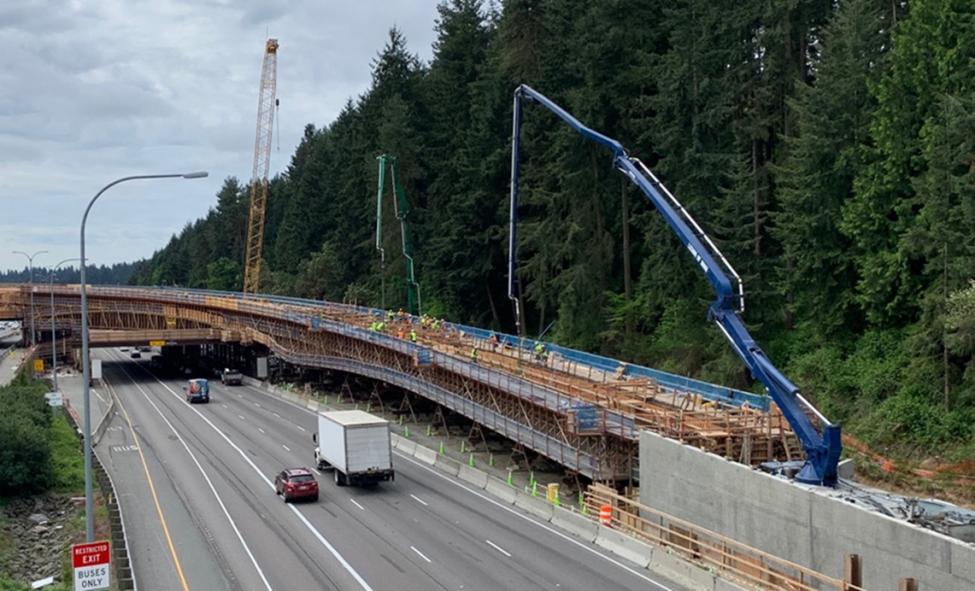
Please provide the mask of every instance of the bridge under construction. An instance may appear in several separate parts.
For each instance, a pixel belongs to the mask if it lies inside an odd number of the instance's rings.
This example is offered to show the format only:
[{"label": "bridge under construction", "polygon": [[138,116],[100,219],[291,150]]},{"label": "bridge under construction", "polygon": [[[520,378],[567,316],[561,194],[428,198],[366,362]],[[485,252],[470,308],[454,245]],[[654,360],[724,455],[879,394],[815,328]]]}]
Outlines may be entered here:
[{"label": "bridge under construction", "polygon": [[[535,355],[536,341],[462,325],[424,323],[418,317],[357,306],[285,297],[183,289],[140,287],[89,287],[89,322],[92,346],[145,345],[151,342],[172,345],[234,343],[243,346],[260,345],[286,363],[365,377],[397,387],[426,399],[596,482],[631,482],[638,478],[638,443],[640,430],[649,430],[745,464],[803,459],[803,451],[787,421],[768,397],[722,387],[545,343],[545,357]],[[79,345],[81,320],[80,291],[77,285],[0,286],[0,319],[31,322],[30,290],[36,299],[33,321],[39,327],[54,326],[66,348]],[[38,344],[41,356],[51,345],[42,340]],[[46,303],[53,294],[53,307]]]}]

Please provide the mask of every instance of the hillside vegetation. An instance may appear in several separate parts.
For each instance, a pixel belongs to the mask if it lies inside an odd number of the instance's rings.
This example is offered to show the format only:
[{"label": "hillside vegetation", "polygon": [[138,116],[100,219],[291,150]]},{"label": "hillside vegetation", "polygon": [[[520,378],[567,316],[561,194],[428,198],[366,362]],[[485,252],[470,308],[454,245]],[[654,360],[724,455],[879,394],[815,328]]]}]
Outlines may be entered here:
[{"label": "hillside vegetation", "polygon": [[[735,0],[507,0],[496,6],[474,0],[449,0],[440,5],[432,62],[419,61],[395,28],[372,64],[372,84],[333,120],[309,125],[285,172],[271,181],[263,285],[266,291],[379,305],[381,280],[375,233],[377,154],[395,154],[410,204],[424,312],[459,321],[514,331],[512,307],[505,294],[512,91],[523,82],[543,92],[593,128],[617,138],[659,175],[717,241],[746,281],[747,321],[769,354],[828,415],[877,448],[906,457],[945,456],[950,462],[975,457],[975,289],[967,287],[975,274],[975,5],[969,0]],[[705,315],[712,290],[649,202],[616,171],[606,150],[586,142],[540,106],[527,104],[524,115],[519,275],[529,335],[555,325],[545,336],[563,344],[739,387],[756,387]],[[134,272],[133,283],[240,289],[248,187],[229,177],[208,216],[191,224]],[[388,193],[384,205],[387,308],[406,304],[399,230]]]}]

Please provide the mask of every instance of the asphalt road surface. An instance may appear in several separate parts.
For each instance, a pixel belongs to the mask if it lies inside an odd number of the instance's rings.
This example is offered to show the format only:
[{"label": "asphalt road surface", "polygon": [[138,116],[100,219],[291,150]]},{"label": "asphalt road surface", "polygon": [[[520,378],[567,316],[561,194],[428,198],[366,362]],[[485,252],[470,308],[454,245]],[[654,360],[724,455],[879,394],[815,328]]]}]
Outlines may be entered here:
[{"label": "asphalt road surface", "polygon": [[211,381],[211,404],[191,405],[183,400],[182,381],[156,379],[145,365],[106,348],[95,353],[103,358],[106,381],[100,392],[116,395],[120,405],[96,451],[112,475],[120,496],[137,582],[141,590],[236,589],[460,590],[553,589],[588,591],[612,589],[685,590],[681,586],[571,536],[403,456],[395,455],[396,480],[368,489],[335,486],[329,472],[317,476],[322,491],[318,503],[286,504],[273,493],[273,476],[285,467],[311,466],[316,417],[311,412],[246,386],[226,387]]}]

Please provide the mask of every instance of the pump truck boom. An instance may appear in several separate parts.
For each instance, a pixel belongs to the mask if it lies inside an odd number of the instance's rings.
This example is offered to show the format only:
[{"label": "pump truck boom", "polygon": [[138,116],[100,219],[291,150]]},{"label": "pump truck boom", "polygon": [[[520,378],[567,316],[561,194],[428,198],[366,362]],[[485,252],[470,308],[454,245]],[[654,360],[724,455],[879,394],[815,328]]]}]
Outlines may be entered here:
[{"label": "pump truck boom", "polygon": [[[799,482],[831,486],[837,482],[837,465],[841,451],[841,427],[831,423],[801,395],[799,390],[771,361],[751,336],[739,314],[744,310],[744,291],[741,279],[719,249],[676,198],[640,160],[630,156],[620,142],[589,128],[547,97],[526,85],[520,85],[514,93],[509,238],[508,295],[514,303],[517,323],[521,324],[516,277],[517,255],[517,237],[516,233],[522,106],[524,101],[537,103],[552,112],[585,138],[610,149],[613,154],[613,166],[629,178],[647,197],[694,259],[716,292],[716,298],[708,309],[708,319],[714,321],[755,378],[763,384],[780,409],[801,442],[806,458],[796,477]],[[822,432],[814,425],[807,411],[817,417],[822,425]]]},{"label": "pump truck boom", "polygon": [[385,251],[383,247],[382,228],[382,206],[385,183],[386,169],[388,165],[393,187],[395,217],[400,221],[402,252],[406,262],[405,270],[406,274],[405,280],[407,292],[407,310],[411,315],[418,316],[421,312],[421,306],[419,286],[415,277],[412,237],[408,218],[411,210],[404,191],[397,177],[397,162],[396,157],[382,154],[377,157],[379,164],[377,202],[376,239],[376,248],[379,252],[381,257],[382,291],[382,307],[385,308]]}]

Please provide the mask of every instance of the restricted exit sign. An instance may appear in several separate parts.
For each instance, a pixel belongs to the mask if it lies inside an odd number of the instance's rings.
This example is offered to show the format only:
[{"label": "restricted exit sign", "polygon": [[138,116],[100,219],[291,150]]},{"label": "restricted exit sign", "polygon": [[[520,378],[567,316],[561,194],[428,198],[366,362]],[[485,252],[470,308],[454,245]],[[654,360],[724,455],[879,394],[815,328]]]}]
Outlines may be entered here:
[{"label": "restricted exit sign", "polygon": [[72,546],[72,561],[74,573],[74,591],[91,591],[108,589],[110,584],[110,541],[99,541],[85,544],[77,544]]}]

